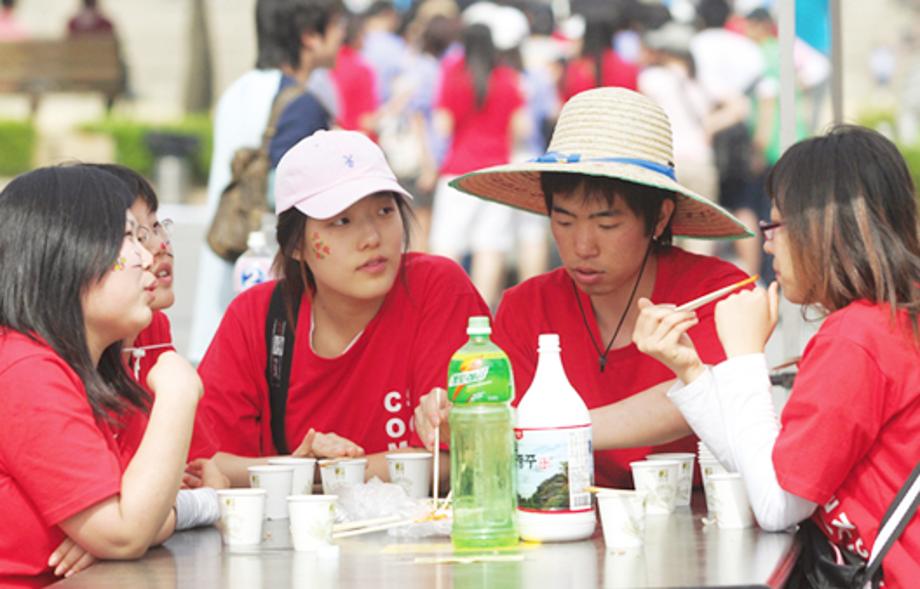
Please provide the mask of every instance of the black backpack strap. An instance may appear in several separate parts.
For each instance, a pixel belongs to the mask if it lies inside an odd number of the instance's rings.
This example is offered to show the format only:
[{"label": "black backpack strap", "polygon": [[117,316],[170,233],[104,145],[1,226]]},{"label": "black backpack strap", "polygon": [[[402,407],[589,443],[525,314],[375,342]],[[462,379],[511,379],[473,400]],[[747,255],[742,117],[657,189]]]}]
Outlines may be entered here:
[{"label": "black backpack strap", "polygon": [[293,325],[289,319],[285,306],[282,288],[282,282],[278,281],[273,289],[265,325],[266,350],[267,354],[266,376],[269,392],[272,437],[277,453],[283,455],[291,453],[287,445],[285,428],[286,404],[290,378],[294,341],[294,332],[299,311],[300,301],[295,301],[292,307],[292,315]]},{"label": "black backpack strap", "polygon": [[[875,542],[883,541],[883,545],[867,564],[865,579],[871,580],[880,566],[882,561],[895,542],[913,518],[920,504],[920,462],[914,468],[906,482],[892,502],[881,521],[878,534]],[[887,537],[883,537],[893,524],[893,529]]]}]

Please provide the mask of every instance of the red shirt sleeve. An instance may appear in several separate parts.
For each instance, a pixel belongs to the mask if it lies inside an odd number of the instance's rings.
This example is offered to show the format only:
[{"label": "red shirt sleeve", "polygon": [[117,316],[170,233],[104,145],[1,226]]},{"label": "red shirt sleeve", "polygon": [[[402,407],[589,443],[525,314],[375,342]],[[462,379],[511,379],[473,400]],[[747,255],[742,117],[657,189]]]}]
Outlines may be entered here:
[{"label": "red shirt sleeve", "polygon": [[782,428],[774,446],[773,459],[778,481],[788,492],[820,504],[825,503],[836,491],[876,439],[881,423],[877,416],[883,415],[884,385],[882,373],[874,359],[860,346],[844,337],[836,336],[823,336],[819,333],[811,340],[804,353],[794,387],[782,413]]},{"label": "red shirt sleeve", "polygon": [[[53,526],[120,492],[121,470],[113,439],[107,440],[91,409],[82,385],[75,375],[61,360],[33,355],[15,363],[1,375],[3,401],[0,405],[0,458],[16,485],[40,514],[48,526]],[[4,515],[1,519],[5,522],[12,521]]]},{"label": "red shirt sleeve", "polygon": [[198,369],[203,382],[205,392],[198,409],[209,429],[219,450],[243,456],[260,456],[264,452],[261,444],[264,401],[267,397],[267,386],[264,375],[266,354],[264,338],[264,325],[272,283],[252,288],[236,298],[228,308],[214,337]]}]

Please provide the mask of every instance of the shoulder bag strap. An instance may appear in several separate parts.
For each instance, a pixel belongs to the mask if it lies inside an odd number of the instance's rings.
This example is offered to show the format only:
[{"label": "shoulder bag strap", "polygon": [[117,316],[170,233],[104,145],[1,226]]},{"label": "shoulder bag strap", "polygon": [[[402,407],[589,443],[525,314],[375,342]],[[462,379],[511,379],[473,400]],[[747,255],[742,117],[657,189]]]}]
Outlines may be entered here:
[{"label": "shoulder bag strap", "polygon": [[298,83],[295,83],[286,87],[282,90],[278,92],[273,101],[269,118],[262,136],[262,140],[261,149],[267,153],[272,139],[276,132],[278,120],[286,108],[297,98],[305,92],[304,88]]},{"label": "shoulder bag strap", "polygon": [[867,563],[865,580],[871,581],[882,561],[894,543],[911,521],[920,504],[920,462],[914,468],[908,479],[895,498],[884,516],[869,559]]},{"label": "shoulder bag strap", "polygon": [[281,281],[278,281],[273,289],[265,326],[266,348],[267,352],[266,379],[269,391],[270,411],[272,437],[277,453],[283,455],[289,454],[285,429],[286,405],[289,386],[294,342],[294,332],[299,312],[300,301],[295,301],[292,307],[292,317],[287,315]]}]

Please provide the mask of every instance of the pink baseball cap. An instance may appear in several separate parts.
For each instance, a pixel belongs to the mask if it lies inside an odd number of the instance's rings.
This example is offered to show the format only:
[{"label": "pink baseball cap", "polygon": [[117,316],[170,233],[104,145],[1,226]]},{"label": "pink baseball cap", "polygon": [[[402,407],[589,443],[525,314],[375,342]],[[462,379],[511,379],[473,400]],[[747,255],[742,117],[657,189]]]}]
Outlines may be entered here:
[{"label": "pink baseball cap", "polygon": [[302,140],[285,153],[277,166],[274,184],[276,214],[295,207],[309,217],[319,219],[328,219],[340,213],[359,200],[376,192],[389,191],[397,193],[411,200],[411,195],[399,185],[381,149],[364,134],[353,131],[336,130],[330,131],[320,130]]}]

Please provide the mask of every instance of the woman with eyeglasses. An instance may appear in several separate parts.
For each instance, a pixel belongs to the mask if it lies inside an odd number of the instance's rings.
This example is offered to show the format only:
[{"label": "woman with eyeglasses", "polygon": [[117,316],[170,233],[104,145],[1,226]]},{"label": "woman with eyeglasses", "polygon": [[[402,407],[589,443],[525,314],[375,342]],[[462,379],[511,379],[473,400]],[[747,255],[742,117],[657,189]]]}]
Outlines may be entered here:
[{"label": "woman with eyeglasses", "polygon": [[[124,342],[123,354],[136,380],[145,387],[148,375],[161,354],[175,350],[169,319],[163,311],[174,304],[173,279],[173,252],[169,232],[173,220],[158,218],[159,201],[153,188],[143,176],[127,167],[116,164],[84,164],[113,175],[124,183],[130,191],[128,205],[138,222],[138,239],[153,257],[152,272],[156,278],[152,302],[153,318],[148,326]],[[188,458],[189,464],[184,483],[191,486],[224,487],[229,484],[211,459],[217,451],[217,445],[204,419],[197,415]],[[141,442],[147,423],[147,412],[134,410],[121,418],[122,426],[118,437],[119,445],[128,457],[132,456]]]},{"label": "woman with eyeglasses", "polygon": [[[681,380],[668,394],[694,430],[725,466],[742,474],[758,524],[766,530],[783,530],[807,519],[817,544],[826,543],[821,534],[844,555],[865,561],[873,550],[882,518],[920,458],[920,248],[916,194],[907,166],[894,145],[875,131],[853,126],[838,126],[827,135],[802,141],[789,149],[766,178],[766,189],[772,201],[771,222],[763,225],[766,252],[773,254],[777,280],[767,291],[760,289],[738,293],[717,304],[714,320],[728,359],[713,368],[703,366],[686,334],[695,316],[640,299],[641,315],[633,336],[640,349],[669,366]],[[826,315],[823,324],[805,348],[791,394],[778,421],[772,403],[764,346],[777,322],[779,288],[790,302],[810,306]],[[915,517],[895,543],[881,565],[887,587],[911,587],[920,576],[920,524]]]},{"label": "woman with eyeglasses", "polygon": [[[129,190],[112,175],[82,165],[39,169],[15,178],[0,194],[0,349],[0,521],[0,583],[47,581],[52,574],[77,571],[95,558],[125,559],[138,557],[173,532],[177,518],[173,508],[184,469],[194,417],[203,386],[194,369],[173,352],[163,353],[146,378],[155,401],[132,379],[122,359],[122,342],[149,324],[156,280],[152,272],[153,257],[139,242],[139,222],[128,208]],[[136,452],[129,460],[119,451],[114,415],[149,407],[149,424]]]}]

